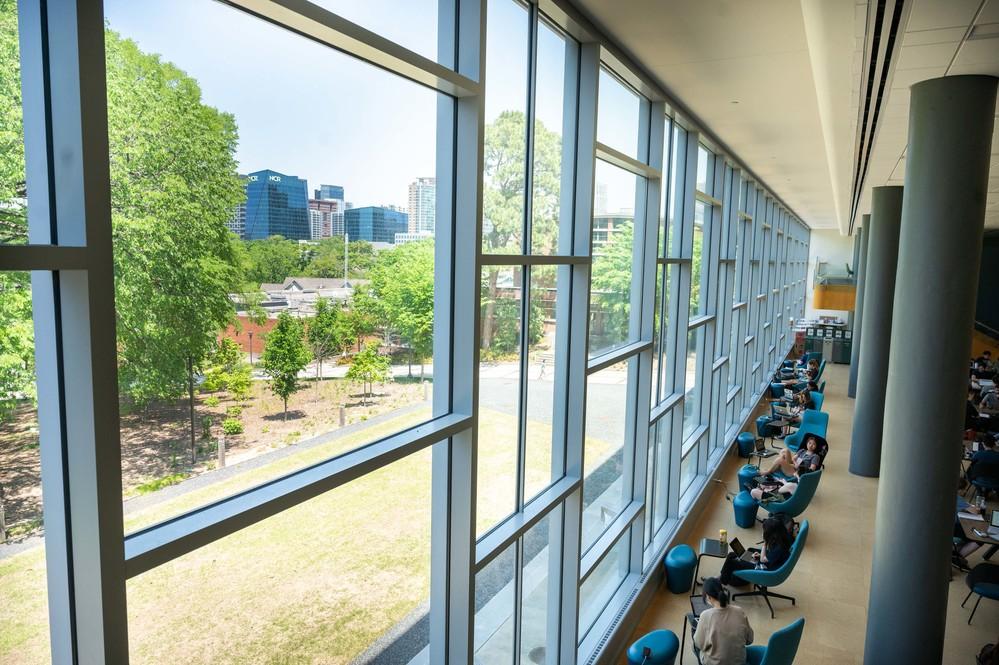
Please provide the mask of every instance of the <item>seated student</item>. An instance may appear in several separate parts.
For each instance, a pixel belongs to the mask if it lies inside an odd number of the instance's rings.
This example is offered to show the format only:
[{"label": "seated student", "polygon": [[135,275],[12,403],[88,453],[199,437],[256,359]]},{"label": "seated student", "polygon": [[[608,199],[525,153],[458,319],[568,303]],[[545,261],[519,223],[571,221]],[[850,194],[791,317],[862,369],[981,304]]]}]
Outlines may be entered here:
[{"label": "seated student", "polygon": [[726,585],[744,585],[749,583],[733,575],[735,571],[753,569],[774,570],[780,567],[790,557],[791,540],[787,528],[782,521],[771,517],[763,522],[763,546],[761,550],[753,553],[753,562],[745,561],[738,557],[734,552],[730,552],[723,565],[720,575],[721,582]]},{"label": "seated student", "polygon": [[[956,509],[953,536],[955,540],[955,552],[952,557],[952,562],[962,570],[968,571],[970,567],[966,558],[982,547],[982,543],[968,539],[965,535],[964,530],[959,521],[957,513],[964,512],[974,514],[979,514],[979,509],[969,503],[958,493],[956,500]],[[961,479],[962,485],[965,484],[964,478]]]},{"label": "seated student", "polygon": [[983,440],[980,449],[971,456],[972,468],[976,463],[991,464],[995,464],[999,467],[999,442],[997,442],[998,435],[989,435]]},{"label": "seated student", "polygon": [[769,486],[763,485],[755,488],[750,491],[751,496],[758,501],[763,500],[765,494],[775,492],[781,495],[783,500],[790,496],[797,489],[801,476],[811,471],[807,462],[803,462],[795,468],[794,474],[790,477],[785,477],[775,481],[775,483]]},{"label": "seated student", "polygon": [[972,371],[972,375],[978,378],[991,378],[995,376],[995,367],[992,362],[991,353],[989,350],[985,350],[979,357],[975,359]]},{"label": "seated student", "polygon": [[964,426],[966,430],[985,431],[983,432],[995,431],[999,431],[999,418],[993,419],[986,415],[980,414],[974,402],[978,392],[973,388],[969,387],[967,396],[965,420]]},{"label": "seated student", "polygon": [[809,359],[808,364],[803,377],[794,377],[782,380],[781,383],[788,386],[810,381],[815,381],[818,375],[818,361],[814,359]]},{"label": "seated student", "polygon": [[779,473],[789,478],[794,475],[798,467],[804,464],[808,467],[808,471],[814,471],[821,467],[822,463],[818,441],[815,436],[808,435],[804,444],[797,452],[792,455],[791,451],[785,448],[777,456],[769,468],[762,473],[767,475]]},{"label": "seated student", "polygon": [[731,604],[728,592],[718,578],[712,577],[704,580],[704,599],[711,607],[700,614],[693,638],[695,653],[701,665],[744,665],[746,661],[746,645],[753,643],[754,634],[744,611],[739,607]]}]

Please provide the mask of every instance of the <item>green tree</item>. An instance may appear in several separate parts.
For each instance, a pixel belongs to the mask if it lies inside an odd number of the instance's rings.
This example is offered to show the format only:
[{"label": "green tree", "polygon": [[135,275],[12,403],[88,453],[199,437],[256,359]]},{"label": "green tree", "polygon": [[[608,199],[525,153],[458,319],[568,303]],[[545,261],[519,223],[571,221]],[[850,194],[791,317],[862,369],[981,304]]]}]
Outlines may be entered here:
[{"label": "green tree", "polygon": [[[484,317],[487,311],[492,312],[494,319],[490,324],[494,332],[491,345],[482,351],[483,359],[498,359],[518,353],[520,347],[521,321],[521,301],[505,295],[501,296],[491,303],[487,300],[488,296],[487,284],[483,281],[481,291],[482,303],[479,314]],[[535,299],[531,299],[528,332],[528,346],[536,345],[542,339],[544,324],[544,307]]]},{"label": "green tree", "polygon": [[270,386],[272,391],[284,401],[284,416],[287,420],[288,398],[302,388],[298,374],[310,363],[311,356],[304,340],[304,330],[301,320],[293,317],[285,311],[278,315],[276,326],[266,335],[266,343],[262,358],[263,371],[270,377]]},{"label": "green tree", "polygon": [[227,338],[221,338],[207,357],[203,368],[204,378],[202,388],[209,392],[216,392],[222,390],[227,390],[236,394],[246,384],[247,389],[250,376],[250,369],[244,358],[243,351],[235,341]]},{"label": "green tree", "polygon": [[119,377],[123,391],[140,401],[176,395],[183,390],[186,377],[186,360],[198,365],[214,345],[218,333],[234,320],[234,310],[229,295],[242,289],[243,277],[236,241],[225,225],[244,196],[234,156],[238,138],[234,117],[203,104],[199,84],[175,66],[141,51],[135,43],[107,30],[106,47],[111,196],[119,344]]},{"label": "green tree", "polygon": [[[0,117],[0,244],[23,244],[27,240],[25,171],[16,0],[0,0]],[[34,396],[34,345],[31,312],[30,278],[28,272],[0,272],[0,422],[9,417],[18,400]]]},{"label": "green tree", "polygon": [[313,356],[318,361],[318,379],[322,381],[322,366],[324,359],[341,353],[353,345],[355,336],[351,323],[341,305],[320,297],[316,303],[315,315],[308,321],[307,334],[307,340]]},{"label": "green tree", "polygon": [[421,241],[397,246],[393,249],[379,253],[376,263],[369,272],[370,284],[366,293],[355,299],[355,304],[391,331],[399,335],[411,351],[411,360],[421,362],[421,375],[423,360],[432,354],[433,334],[434,266],[434,246],[432,241]]},{"label": "green tree", "polygon": [[[304,270],[305,275],[312,277],[335,278],[342,278],[344,265],[344,241],[342,237],[334,237],[321,240],[315,247],[310,261]],[[351,277],[357,278],[364,277],[375,261],[375,252],[372,244],[366,241],[360,240],[349,242],[348,269]]]},{"label": "green tree", "polygon": [[603,341],[616,342],[628,339],[629,328],[631,292],[633,280],[633,253],[634,249],[633,226],[632,222],[624,222],[614,230],[608,243],[595,252],[593,263],[591,286],[595,302],[599,304],[599,315],[602,316],[601,325],[597,332],[591,330],[591,344],[601,345]]},{"label": "green tree", "polygon": [[298,243],[275,234],[263,240],[246,241],[245,246],[248,254],[249,264],[246,274],[246,280],[257,285],[264,283],[282,283],[286,278],[300,274],[304,266],[303,259],[303,253]]},{"label": "green tree", "polygon": [[361,382],[363,394],[362,400],[363,404],[372,391],[372,384],[376,382],[383,383],[390,379],[390,363],[389,358],[378,353],[378,345],[370,342],[361,352],[355,355],[346,375],[347,380]]},{"label": "green tree", "polygon": [[[522,252],[526,180],[525,176],[527,124],[525,114],[519,111],[504,111],[485,130],[484,151],[483,228],[483,249],[492,253],[517,253]],[[550,254],[556,252],[561,175],[561,137],[539,121],[535,121],[533,172],[531,253]],[[484,304],[487,310],[483,319],[482,344],[485,350],[492,345],[494,314],[492,309],[497,300],[498,267],[484,267],[487,294]]]}]

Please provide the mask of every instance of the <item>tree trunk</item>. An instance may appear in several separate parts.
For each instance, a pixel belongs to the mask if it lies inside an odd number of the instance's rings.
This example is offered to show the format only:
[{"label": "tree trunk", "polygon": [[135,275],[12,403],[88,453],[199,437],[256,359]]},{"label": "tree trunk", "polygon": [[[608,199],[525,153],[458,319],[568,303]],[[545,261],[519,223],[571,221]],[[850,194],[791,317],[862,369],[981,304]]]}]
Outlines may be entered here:
[{"label": "tree trunk", "polygon": [[490,268],[487,280],[487,290],[488,296],[486,304],[486,308],[482,323],[481,338],[482,348],[486,349],[490,348],[494,332],[494,318],[495,302],[497,290],[498,270]]},{"label": "tree trunk", "polygon": [[284,398],[283,403],[284,401],[284,408],[283,419],[286,423],[287,420],[288,410],[288,402],[287,398]]},{"label": "tree trunk", "polygon": [[414,358],[414,351],[411,347],[411,351],[408,360],[407,365],[408,377],[412,379],[412,366]]},{"label": "tree trunk", "polygon": [[187,360],[189,377],[189,400],[190,422],[191,460],[192,464],[196,463],[196,445],[195,422],[194,387],[193,380],[193,359],[189,356]]}]

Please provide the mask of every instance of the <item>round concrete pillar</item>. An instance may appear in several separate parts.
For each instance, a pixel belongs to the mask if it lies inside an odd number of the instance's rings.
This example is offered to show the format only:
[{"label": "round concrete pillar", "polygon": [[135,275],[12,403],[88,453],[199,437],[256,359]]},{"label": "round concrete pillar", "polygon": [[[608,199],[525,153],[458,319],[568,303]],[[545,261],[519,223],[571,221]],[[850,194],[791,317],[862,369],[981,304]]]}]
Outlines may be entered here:
[{"label": "round concrete pillar", "polygon": [[856,388],[857,384],[864,296],[865,273],[868,245],[870,218],[869,214],[862,215],[863,225],[858,231],[856,241],[859,248],[855,262],[856,278],[856,294],[852,329],[851,358],[848,386],[848,397],[854,398],[856,394]]},{"label": "round concrete pillar", "polygon": [[[948,600],[950,555],[970,353],[996,105],[997,78],[984,76],[953,76],[921,82],[911,87],[908,147],[901,237],[899,248],[884,428],[886,432],[879,488],[864,663],[941,664]],[[873,329],[868,326],[870,310],[865,302],[865,343]]]},{"label": "round concrete pillar", "polygon": [[868,234],[868,254],[866,264],[862,321],[864,329],[860,342],[858,376],[849,468],[850,472],[861,476],[876,477],[880,469],[883,425],[883,409],[887,380],[892,316],[903,193],[902,186],[874,187],[872,193],[872,209]]}]

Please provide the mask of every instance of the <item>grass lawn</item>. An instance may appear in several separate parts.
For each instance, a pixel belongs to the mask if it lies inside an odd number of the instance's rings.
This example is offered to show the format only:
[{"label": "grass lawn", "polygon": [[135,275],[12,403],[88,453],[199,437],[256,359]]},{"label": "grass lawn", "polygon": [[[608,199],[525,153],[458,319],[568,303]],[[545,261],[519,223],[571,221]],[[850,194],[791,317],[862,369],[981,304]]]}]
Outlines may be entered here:
[{"label": "grass lawn", "polygon": [[[129,634],[132,663],[347,663],[426,600],[429,594],[431,450],[427,449],[128,581]],[[49,663],[43,550],[39,548],[0,561],[0,664]],[[126,531],[132,531],[426,420],[429,410],[401,416],[327,444],[301,452],[127,516]],[[516,432],[516,416],[482,408],[480,412],[480,456],[491,473],[482,488],[477,527],[481,533],[506,516],[515,483],[516,449],[507,443],[511,429]],[[540,440],[551,437],[550,426],[534,421],[528,431],[539,440],[528,446],[529,486],[545,482],[550,471],[550,453]],[[611,443],[588,439],[586,452],[593,460],[609,453]]]}]

